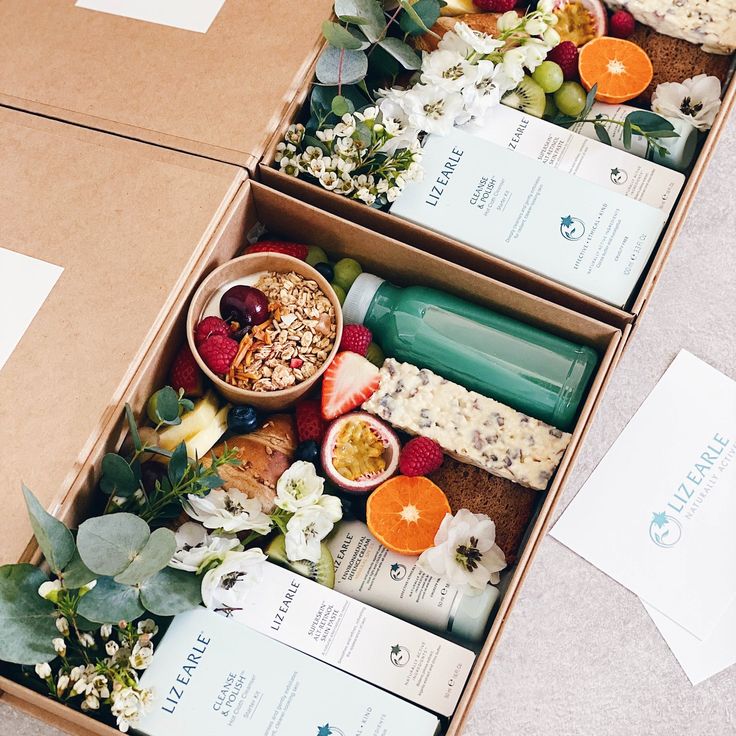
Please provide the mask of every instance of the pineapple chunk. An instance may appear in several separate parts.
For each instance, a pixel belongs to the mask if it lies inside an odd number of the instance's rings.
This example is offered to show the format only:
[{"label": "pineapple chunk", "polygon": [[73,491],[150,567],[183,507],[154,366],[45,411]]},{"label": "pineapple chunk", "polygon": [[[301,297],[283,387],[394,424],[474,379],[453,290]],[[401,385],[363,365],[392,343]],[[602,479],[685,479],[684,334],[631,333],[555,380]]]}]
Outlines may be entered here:
[{"label": "pineapple chunk", "polygon": [[214,421],[219,407],[216,397],[212,392],[208,392],[206,396],[201,399],[195,404],[193,409],[182,416],[182,420],[180,424],[168,427],[159,433],[159,445],[166,450],[173,451],[178,444],[193,437],[204,430]]},{"label": "pineapple chunk", "polygon": [[472,0],[447,0],[447,4],[441,9],[441,15],[451,16],[482,12],[473,4]]},{"label": "pineapple chunk", "polygon": [[230,403],[219,410],[210,423],[203,429],[193,436],[185,440],[188,456],[191,458],[203,458],[217,443],[222,436],[228,429],[227,420],[228,412],[230,408]]}]

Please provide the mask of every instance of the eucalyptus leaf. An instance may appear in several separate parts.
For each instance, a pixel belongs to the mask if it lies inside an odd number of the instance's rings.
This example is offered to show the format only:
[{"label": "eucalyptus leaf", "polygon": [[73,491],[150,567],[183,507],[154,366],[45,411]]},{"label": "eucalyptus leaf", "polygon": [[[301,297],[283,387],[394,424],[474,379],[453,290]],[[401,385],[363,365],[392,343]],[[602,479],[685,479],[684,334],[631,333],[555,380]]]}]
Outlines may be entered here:
[{"label": "eucalyptus leaf", "polygon": [[0,567],[0,652],[0,660],[21,665],[30,665],[51,661],[57,656],[52,643],[53,639],[58,636],[54,616],[55,606],[38,594],[38,587],[49,579],[41,570],[32,565],[25,564],[5,565]]},{"label": "eucalyptus leaf", "polygon": [[89,519],[80,525],[77,537],[77,545],[81,559],[89,569],[99,575],[114,576],[126,569],[145,546],[150,536],[148,524],[139,517],[129,513],[117,513]]},{"label": "eucalyptus leaf", "polygon": [[168,464],[168,476],[172,486],[176,486],[183,478],[188,466],[188,456],[185,442],[181,442],[174,450]]},{"label": "eucalyptus leaf", "polygon": [[334,9],[336,15],[340,20],[358,25],[362,31],[372,43],[385,33],[386,21],[382,6],[377,0],[335,0]]},{"label": "eucalyptus leaf", "polygon": [[379,46],[389,53],[392,56],[406,69],[411,70],[416,70],[421,68],[421,57],[407,44],[398,38],[392,37],[387,37],[379,42]]},{"label": "eucalyptus leaf", "polygon": [[143,446],[140,436],[135,418],[132,409],[127,402],[125,405],[125,414],[133,444],[136,451],[140,451]]},{"label": "eucalyptus leaf", "polygon": [[61,575],[65,587],[69,589],[78,589],[89,583],[97,577],[93,572],[89,570],[82,560],[76,547],[71,561],[65,567]]},{"label": "eucalyptus leaf", "polygon": [[654,113],[648,111],[638,110],[627,115],[626,119],[632,126],[635,125],[645,132],[663,130],[674,130],[673,125],[666,119]]},{"label": "eucalyptus leaf", "polygon": [[371,130],[365,122],[361,121],[356,124],[356,129],[352,137],[356,140],[360,142],[363,147],[369,146],[371,141],[372,135]]},{"label": "eucalyptus leaf", "polygon": [[[310,99],[310,105],[312,113],[319,116],[323,116],[331,113],[333,99],[338,96],[338,88],[334,86],[324,86],[318,85],[313,88]],[[369,100],[357,86],[353,85],[343,85],[341,89],[341,96],[351,101],[356,109],[360,109],[369,104]]]},{"label": "eucalyptus leaf", "polygon": [[123,497],[128,497],[132,495],[138,487],[138,483],[133,470],[123,457],[114,453],[108,453],[103,458],[101,465],[101,472],[100,487],[107,495],[115,495]]},{"label": "eucalyptus leaf", "polygon": [[331,110],[338,118],[348,113],[352,113],[355,111],[355,107],[351,100],[341,95],[338,95],[333,98],[331,105]]},{"label": "eucalyptus leaf", "polygon": [[430,31],[431,27],[436,23],[440,15],[441,6],[438,0],[418,0],[412,4],[406,4],[402,3],[403,11],[399,17],[400,26],[403,32],[410,35],[420,35]]},{"label": "eucalyptus leaf", "polygon": [[102,577],[98,579],[97,585],[80,599],[77,609],[80,614],[90,621],[100,624],[107,623],[115,623],[122,620],[129,621],[136,619],[143,614],[144,610],[139,601],[139,591],[135,587],[119,584],[109,577]]},{"label": "eucalyptus leaf", "polygon": [[176,540],[175,535],[171,530],[164,528],[159,528],[151,534],[146,544],[127,568],[113,578],[116,582],[127,585],[137,585],[149,578],[168,565],[176,550]]},{"label": "eucalyptus leaf", "polygon": [[329,43],[336,48],[353,49],[353,50],[362,48],[363,43],[357,38],[347,29],[332,21],[327,20],[322,23],[322,33]]},{"label": "eucalyptus leaf", "polygon": [[611,138],[606,129],[603,125],[595,124],[594,129],[597,136],[600,141],[608,145],[612,145]]},{"label": "eucalyptus leaf", "polygon": [[679,137],[680,135],[676,130],[672,129],[673,130],[662,130],[648,131],[648,136],[655,139],[662,138],[670,138]]},{"label": "eucalyptus leaf", "polygon": [[155,615],[166,616],[173,616],[177,614],[194,608],[202,603],[201,594],[201,579],[195,574],[181,570],[166,568],[153,577],[144,582],[140,588],[141,601],[147,610]]},{"label": "eucalyptus leaf", "polygon": [[628,116],[627,116],[624,121],[622,137],[623,135],[623,145],[627,150],[631,148],[632,138],[632,130],[631,123]]},{"label": "eucalyptus leaf", "polygon": [[152,421],[162,422],[171,425],[181,423],[179,412],[179,397],[176,391],[170,386],[166,386],[153,394],[149,401],[148,407],[149,415]]},{"label": "eucalyptus leaf", "polygon": [[321,83],[329,85],[346,85],[355,84],[365,77],[368,70],[368,59],[365,52],[345,49],[338,49],[328,45],[319,58],[316,69],[316,76]]},{"label": "eucalyptus leaf", "polygon": [[586,96],[585,106],[578,117],[580,119],[586,119],[595,101],[595,97],[597,93],[597,82],[588,92]]},{"label": "eucalyptus leaf", "polygon": [[58,575],[73,557],[75,550],[75,544],[73,536],[64,524],[47,512],[28,488],[24,484],[22,488],[33,532],[40,548],[51,570]]}]

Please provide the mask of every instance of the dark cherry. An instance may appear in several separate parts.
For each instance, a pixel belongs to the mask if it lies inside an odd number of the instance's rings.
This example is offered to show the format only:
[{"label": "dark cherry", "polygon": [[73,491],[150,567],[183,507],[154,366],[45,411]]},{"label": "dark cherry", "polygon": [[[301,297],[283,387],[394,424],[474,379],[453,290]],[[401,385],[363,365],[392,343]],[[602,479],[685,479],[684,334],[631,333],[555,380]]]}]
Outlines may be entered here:
[{"label": "dark cherry", "polygon": [[237,285],[228,289],[221,298],[219,307],[221,316],[225,321],[236,321],[242,326],[260,324],[267,320],[269,312],[268,307],[268,300],[264,293],[253,287],[242,285]]},{"label": "dark cherry", "polygon": [[323,262],[315,264],[314,268],[329,282],[332,282],[334,278],[334,270],[333,266],[329,263]]}]

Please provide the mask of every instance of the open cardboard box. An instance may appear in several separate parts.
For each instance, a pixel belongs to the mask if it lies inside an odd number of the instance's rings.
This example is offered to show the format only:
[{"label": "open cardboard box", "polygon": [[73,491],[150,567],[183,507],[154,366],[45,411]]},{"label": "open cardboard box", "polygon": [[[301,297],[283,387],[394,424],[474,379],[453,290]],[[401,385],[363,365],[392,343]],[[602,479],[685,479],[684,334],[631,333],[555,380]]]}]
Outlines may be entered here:
[{"label": "open cardboard box", "polygon": [[[46,507],[69,525],[81,522],[95,500],[97,471],[104,453],[118,448],[124,437],[123,406],[127,400],[140,415],[150,394],[165,383],[169,362],[183,341],[188,301],[204,275],[239,252],[253,226],[260,223],[282,237],[313,241],[336,255],[359,257],[365,268],[399,283],[422,283],[452,292],[595,348],[601,359],[562,462],[547,491],[540,495],[540,505],[457,710],[445,730],[447,736],[459,736],[483,676],[605,388],[621,344],[619,329],[440,259],[247,180],[238,168],[219,164],[20,113],[0,110],[0,206],[9,216],[0,226],[0,242],[39,258],[53,260],[67,269],[0,374],[0,445],[6,477],[0,563],[39,559],[26,518],[19,486],[22,477]],[[3,698],[74,734],[113,734],[117,731],[3,676],[0,680]],[[81,316],[89,316],[85,331],[75,328]],[[110,329],[120,333],[119,344],[108,335]]]}]

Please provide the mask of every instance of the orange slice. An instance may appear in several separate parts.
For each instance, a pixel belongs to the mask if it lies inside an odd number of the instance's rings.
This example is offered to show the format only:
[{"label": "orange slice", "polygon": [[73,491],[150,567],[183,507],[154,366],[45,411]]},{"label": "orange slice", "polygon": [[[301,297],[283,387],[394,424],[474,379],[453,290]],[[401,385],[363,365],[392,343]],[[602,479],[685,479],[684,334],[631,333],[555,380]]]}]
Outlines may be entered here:
[{"label": "orange slice", "polygon": [[653,77],[653,69],[651,61],[645,51],[639,46],[627,40],[609,37],[601,37],[591,41],[581,48],[579,58],[579,72],[582,84],[589,91],[594,84],[598,85],[596,99],[602,102],[614,104],[622,103],[637,97],[647,88]]},{"label": "orange slice", "polygon": [[396,476],[383,483],[368,498],[366,509],[367,525],[374,536],[386,547],[398,553],[408,555],[418,555],[433,545],[435,536],[440,525],[446,514],[451,512],[449,502],[443,491],[431,481],[424,477]]}]

